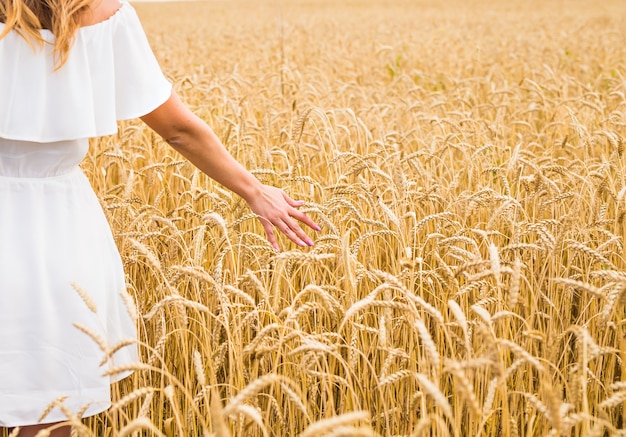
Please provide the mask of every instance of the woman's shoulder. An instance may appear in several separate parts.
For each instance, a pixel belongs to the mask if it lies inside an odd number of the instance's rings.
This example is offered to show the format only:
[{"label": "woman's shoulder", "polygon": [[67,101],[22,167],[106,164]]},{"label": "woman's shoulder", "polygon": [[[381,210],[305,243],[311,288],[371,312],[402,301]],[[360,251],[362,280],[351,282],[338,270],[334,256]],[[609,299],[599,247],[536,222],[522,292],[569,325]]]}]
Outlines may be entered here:
[{"label": "woman's shoulder", "polygon": [[114,16],[124,5],[120,0],[95,0],[86,12],[84,12],[81,18],[81,27],[87,27],[95,25],[108,20]]}]

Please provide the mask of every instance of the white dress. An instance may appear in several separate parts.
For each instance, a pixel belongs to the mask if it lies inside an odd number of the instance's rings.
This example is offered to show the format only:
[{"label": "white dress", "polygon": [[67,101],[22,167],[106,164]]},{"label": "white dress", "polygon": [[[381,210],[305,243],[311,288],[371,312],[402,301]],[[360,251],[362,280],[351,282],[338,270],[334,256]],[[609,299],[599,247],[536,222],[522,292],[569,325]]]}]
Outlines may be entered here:
[{"label": "white dress", "polygon": [[[102,376],[108,368],[138,361],[135,345],[122,348],[106,364],[101,364],[104,354],[98,344],[73,324],[77,323],[100,335],[110,347],[122,340],[135,337],[135,327],[121,295],[126,290],[121,260],[99,201],[78,165],[88,151],[88,138],[116,133],[118,120],[146,115],[167,100],[172,86],[163,76],[132,5],[123,2],[121,7],[109,20],[79,29],[67,63],[55,73],[51,44],[35,51],[13,31],[0,41],[0,428],[35,424],[48,405],[60,396],[67,396],[64,403],[74,412],[89,404],[83,416],[97,414],[110,406],[110,382],[127,375]],[[66,417],[59,408],[54,408],[41,423],[64,421]],[[75,286],[82,288],[95,303],[96,313],[83,301]],[[53,42],[53,35],[44,29],[41,35]]]}]

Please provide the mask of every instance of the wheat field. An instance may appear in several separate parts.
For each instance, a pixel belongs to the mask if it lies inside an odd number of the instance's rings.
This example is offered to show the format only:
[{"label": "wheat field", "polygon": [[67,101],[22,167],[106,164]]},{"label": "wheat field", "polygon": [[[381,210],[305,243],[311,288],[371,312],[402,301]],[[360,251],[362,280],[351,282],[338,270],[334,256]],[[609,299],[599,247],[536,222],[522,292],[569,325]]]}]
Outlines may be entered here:
[{"label": "wheat field", "polygon": [[312,235],[316,246],[302,249],[282,238],[282,252],[274,251],[243,201],[195,170],[146,127],[135,121],[121,123],[119,135],[94,141],[83,166],[105,208],[125,264],[130,292],[136,300],[142,358],[133,375],[115,387],[113,409],[82,424],[70,416],[78,436],[596,436],[623,435],[626,388],[625,267],[626,167],[625,4],[619,0],[595,1],[397,0],[234,0],[185,3],[135,4],[162,68],[186,103],[212,126],[232,154],[264,182],[285,188],[324,229]]}]

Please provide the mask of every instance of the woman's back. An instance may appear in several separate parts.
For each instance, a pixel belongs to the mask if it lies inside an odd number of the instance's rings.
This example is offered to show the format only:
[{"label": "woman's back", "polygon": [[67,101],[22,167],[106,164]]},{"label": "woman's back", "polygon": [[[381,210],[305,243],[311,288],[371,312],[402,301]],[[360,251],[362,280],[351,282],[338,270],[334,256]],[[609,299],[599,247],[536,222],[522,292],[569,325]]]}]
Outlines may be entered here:
[{"label": "woman's back", "polygon": [[[18,32],[10,32],[0,40],[0,94],[2,101],[0,108],[0,137],[15,140],[46,142],[78,139],[112,134],[117,131],[117,121],[142,116],[167,100],[171,93],[171,85],[164,76],[152,52],[135,11],[129,3],[105,0],[98,9],[84,14],[86,25],[77,30],[66,63],[57,70],[52,45],[56,37],[48,30],[40,30],[41,37],[50,43],[34,49]],[[6,24],[0,24],[1,33]]]}]

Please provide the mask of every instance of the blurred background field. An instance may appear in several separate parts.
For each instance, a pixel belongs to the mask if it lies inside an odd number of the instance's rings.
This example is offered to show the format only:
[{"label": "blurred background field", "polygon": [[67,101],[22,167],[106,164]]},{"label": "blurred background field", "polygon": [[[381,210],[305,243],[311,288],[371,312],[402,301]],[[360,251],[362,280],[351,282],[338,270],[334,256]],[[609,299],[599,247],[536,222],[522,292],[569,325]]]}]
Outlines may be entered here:
[{"label": "blurred background field", "polygon": [[138,121],[123,123],[118,136],[96,140],[83,166],[101,197],[123,255],[131,291],[137,300],[144,364],[116,390],[117,402],[110,412],[86,424],[85,435],[269,436],[322,435],[446,436],[621,435],[626,395],[624,305],[624,226],[626,185],[624,147],[626,101],[624,79],[626,3],[619,1],[383,1],[281,0],[135,4],[162,67],[186,103],[213,127],[230,151],[263,181],[283,187],[323,226],[312,249],[299,249],[282,239],[283,252],[273,252],[243,201],[199,174]]}]

